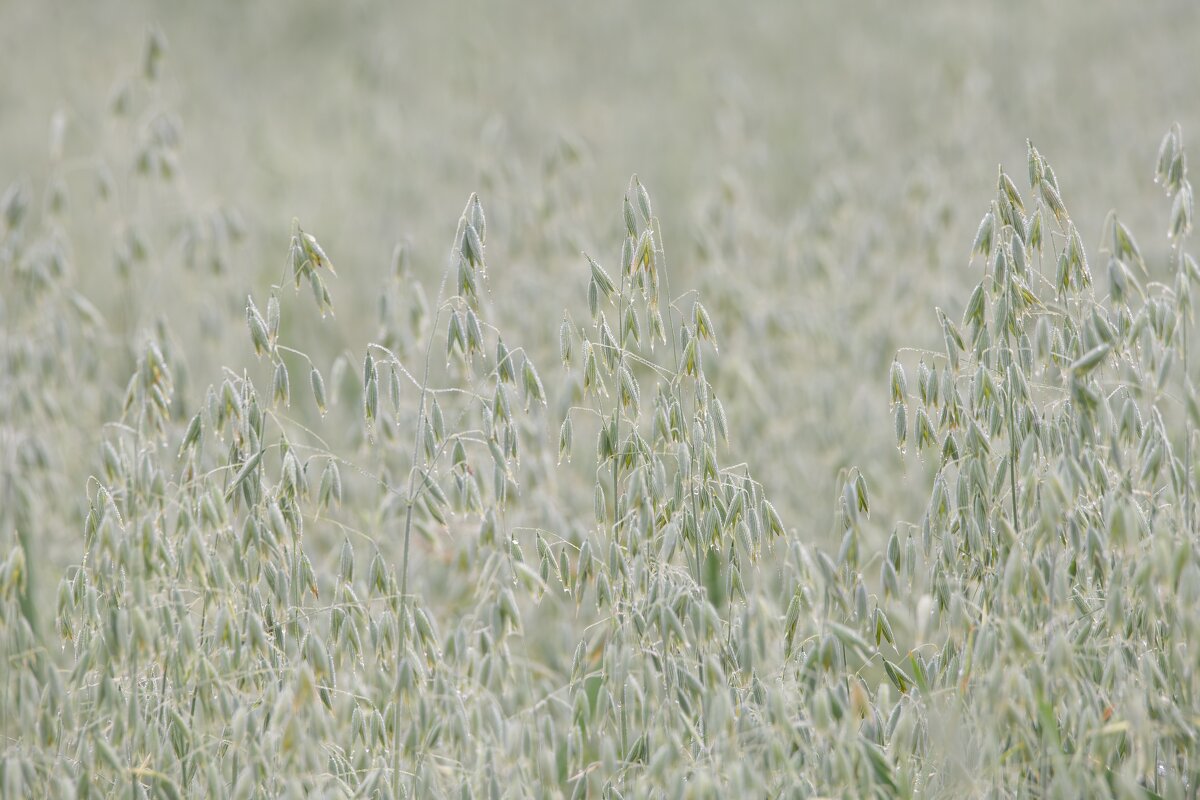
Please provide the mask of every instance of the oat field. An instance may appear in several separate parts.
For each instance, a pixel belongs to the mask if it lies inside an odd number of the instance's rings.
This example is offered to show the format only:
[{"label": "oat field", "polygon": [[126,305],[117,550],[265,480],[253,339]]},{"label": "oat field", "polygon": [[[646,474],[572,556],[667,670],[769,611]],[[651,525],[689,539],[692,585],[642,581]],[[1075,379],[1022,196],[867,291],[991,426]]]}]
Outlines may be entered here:
[{"label": "oat field", "polygon": [[1200,377],[1193,294],[1200,286],[1189,156],[1200,151],[1200,8],[1188,0],[967,3],[511,3],[96,3],[0,3],[0,798],[1200,798]]}]

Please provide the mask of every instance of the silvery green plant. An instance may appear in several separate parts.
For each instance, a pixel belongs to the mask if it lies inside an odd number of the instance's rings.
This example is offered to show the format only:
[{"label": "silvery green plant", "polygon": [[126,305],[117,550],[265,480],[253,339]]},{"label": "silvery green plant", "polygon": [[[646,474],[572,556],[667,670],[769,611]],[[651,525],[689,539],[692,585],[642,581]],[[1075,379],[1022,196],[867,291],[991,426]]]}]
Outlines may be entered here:
[{"label": "silvery green plant", "polygon": [[[740,389],[725,336],[761,338],[767,364],[794,321],[781,311],[735,325],[751,291],[717,262],[746,260],[735,179],[725,182],[695,233],[699,263],[715,269],[706,293],[671,294],[662,226],[640,179],[630,180],[610,244],[573,263],[580,298],[560,319],[531,298],[503,253],[553,258],[536,231],[549,217],[519,220],[507,251],[475,194],[462,210],[437,292],[424,291],[418,248],[400,245],[381,287],[377,334],[342,345],[333,334],[334,262],[316,237],[294,223],[277,281],[230,274],[237,218],[224,212],[178,219],[122,206],[114,261],[129,299],[107,330],[128,349],[121,404],[86,394],[89,412],[110,414],[77,522],[52,499],[73,496],[54,455],[56,436],[76,436],[52,402],[115,371],[86,333],[107,327],[56,257],[77,240],[52,203],[39,215],[24,184],[4,195],[0,266],[4,361],[0,590],[0,791],[4,796],[251,797],[1195,797],[1197,784],[1195,476],[1191,457],[1200,410],[1189,374],[1192,194],[1180,130],[1172,128],[1161,146],[1156,175],[1170,202],[1167,249],[1146,252],[1113,213],[1090,260],[1052,167],[1030,144],[1027,193],[1001,169],[971,254],[978,281],[962,314],[936,312],[943,350],[901,350],[888,374],[896,444],[929,475],[929,504],[916,524],[888,524],[879,497],[895,496],[900,477],[841,468],[831,505],[804,515],[832,521],[832,536],[787,528],[733,436],[756,405],[724,394]],[[240,341],[210,374],[187,369],[174,319],[148,324],[146,286],[163,273],[163,253],[238,285],[234,316],[218,302],[207,310]],[[116,95],[116,108],[135,120],[130,176],[177,177],[177,129],[155,95],[164,41],[151,35],[142,76]],[[840,197],[835,190],[813,200],[810,219],[781,248],[802,248],[804,268],[834,276]],[[52,606],[53,571],[35,559],[37,535],[67,524],[82,535]],[[515,305],[532,350],[510,344],[495,322]],[[561,382],[545,383],[532,358],[554,347],[565,367]],[[575,242],[580,220],[563,216],[546,235]],[[368,265],[338,258],[339,279],[374,275]],[[797,425],[774,414],[756,424],[781,436]],[[191,393],[188,373],[208,375],[208,389]],[[792,505],[819,491],[797,486]]]},{"label": "silvery green plant", "polygon": [[1153,264],[1115,213],[1106,220],[1102,248],[1109,291],[1102,295],[1054,171],[1031,143],[1027,151],[1030,194],[1024,199],[1003,169],[973,247],[982,276],[959,322],[939,310],[945,351],[920,354],[912,384],[898,359],[890,376],[898,442],[937,464],[930,501],[920,525],[897,527],[878,566],[883,594],[908,599],[910,625],[895,662],[883,660],[889,678],[903,697],[889,724],[889,753],[917,791],[949,796],[1195,796],[1197,715],[1194,654],[1200,581],[1193,515],[1194,472],[1191,456],[1198,407],[1187,366],[1192,284],[1200,275],[1184,244],[1191,227],[1192,201],[1180,131],[1174,127],[1162,144],[1156,176],[1172,199],[1165,283],[1150,279]]},{"label": "silvery green plant", "polygon": [[575,542],[538,541],[543,575],[554,574],[596,623],[576,646],[564,700],[571,710],[566,733],[556,744],[557,778],[573,796],[619,796],[692,781],[701,794],[754,779],[748,768],[722,778],[718,764],[734,765],[744,746],[737,709],[748,704],[756,662],[765,659],[766,640],[753,636],[757,625],[751,599],[755,563],[785,531],[778,515],[744,464],[723,465],[720,450],[728,433],[724,408],[706,377],[705,360],[716,353],[716,331],[701,301],[671,298],[661,232],[644,185],[634,176],[623,202],[624,236],[613,272],[587,255],[590,326],[577,326],[568,313],[560,329],[560,355],[579,393],[566,414],[559,435],[560,458],[573,456],[577,429],[595,436],[595,456],[584,460],[594,472],[595,524]]},{"label": "silvery green plant", "polygon": [[[200,211],[188,196],[178,159],[180,128],[162,92],[159,75],[164,43],[160,33],[150,32],[141,70],[121,80],[102,121],[113,136],[96,136],[77,152],[72,141],[73,116],[62,108],[51,117],[46,161],[41,179],[19,178],[0,192],[0,546],[7,555],[7,587],[20,601],[6,615],[3,661],[15,667],[4,676],[15,685],[27,667],[48,681],[56,650],[53,613],[54,584],[62,565],[79,560],[78,539],[87,505],[79,500],[89,471],[110,469],[115,450],[98,447],[103,423],[120,412],[121,388],[136,358],[143,328],[156,343],[157,356],[183,377],[185,371],[166,329],[136,286],[151,285],[178,248],[206,258],[229,257],[241,232],[239,215],[223,207]],[[33,720],[13,708],[0,722],[6,735],[32,729]],[[93,297],[95,285],[106,281],[117,287],[120,302],[114,306]]]},{"label": "silvery green plant", "polygon": [[[358,572],[351,537],[372,538],[325,515],[343,498],[342,460],[321,449],[318,434],[286,416],[292,393],[287,361],[306,358],[280,342],[281,286],[275,286],[263,314],[248,300],[246,317],[252,348],[270,364],[271,395],[261,395],[246,370],[210,387],[204,407],[189,417],[174,417],[172,370],[159,342],[148,342],[130,381],[121,422],[105,446],[105,471],[90,482],[83,562],[70,571],[58,594],[58,629],[73,653],[70,676],[42,669],[22,673],[48,682],[37,698],[22,694],[11,711],[22,716],[41,708],[41,736],[80,766],[70,787],[55,762],[11,757],[5,777],[11,787],[60,787],[65,792],[235,795],[352,791],[377,786],[420,794],[440,731],[431,729],[428,687],[471,678],[484,691],[504,671],[503,639],[520,619],[511,588],[479,578],[478,606],[466,619],[497,623],[490,652],[467,662],[468,676],[436,669],[446,659],[426,605],[405,595],[412,520],[444,522],[450,508],[441,481],[456,482],[463,509],[478,515],[491,543],[511,477],[510,452],[517,448],[504,386],[522,373],[527,400],[540,403],[541,384],[532,366],[497,342],[501,354],[476,380],[491,394],[470,393],[466,407],[483,408],[486,432],[464,430],[447,439],[437,389],[421,384],[411,477],[402,491],[377,474],[365,478],[405,510],[401,569],[386,563],[382,535],[365,574]],[[439,307],[439,315],[474,323],[466,338],[447,337],[449,352],[460,348],[465,367],[483,360],[474,311],[483,264],[482,206],[473,198],[453,250],[462,290]],[[333,268],[317,240],[296,226],[289,256],[290,279],[311,284],[320,309],[328,309],[327,277]],[[308,551],[306,527],[332,526],[344,534],[333,573],[317,572]],[[382,367],[366,356],[361,407],[368,427],[378,425],[380,374],[407,372],[391,352]],[[498,454],[494,496],[473,483],[467,450]],[[371,745],[333,755],[305,744],[316,730],[350,743],[370,725]],[[328,400],[319,370],[306,362],[314,403],[322,409]],[[19,549],[5,562],[9,589],[20,585],[24,566]],[[477,569],[511,569],[506,541]],[[436,717],[463,711],[456,692],[443,694]]]},{"label": "silvery green plant", "polygon": [[[519,489],[518,397],[529,408],[544,403],[545,389],[532,363],[482,322],[486,223],[478,197],[463,212],[422,354],[371,343],[355,391],[365,432],[355,458],[332,453],[317,430],[291,417],[294,369],[307,372],[314,408],[321,414],[336,402],[317,364],[281,340],[285,282],[272,286],[264,307],[248,298],[245,315],[249,343],[259,360],[211,385],[199,410],[177,415],[172,364],[159,340],[146,342],[127,388],[122,417],[105,444],[104,471],[89,482],[83,559],[60,584],[56,620],[69,654],[68,672],[29,668],[13,707],[41,736],[37,758],[10,750],[4,777],[13,785],[63,793],[261,796],[319,793],[418,796],[502,794],[501,786],[578,796],[644,791],[681,782],[706,750],[697,779],[711,791],[755,779],[749,762],[733,779],[720,776],[725,760],[766,748],[758,722],[738,722],[737,708],[768,691],[754,675],[755,662],[772,669],[767,637],[741,638],[757,624],[749,604],[753,562],[785,529],[744,466],[721,467],[716,451],[726,420],[704,376],[702,349],[716,339],[703,305],[660,311],[658,284],[666,263],[644,188],[634,181],[628,202],[637,202],[642,219],[628,214],[618,286],[596,262],[588,262],[596,339],[566,328],[561,341],[566,362],[578,351],[583,404],[571,409],[559,440],[564,456],[571,450],[573,417],[589,412],[599,420],[596,523],[579,542],[507,522]],[[575,656],[538,665],[523,639],[525,610],[549,597],[598,623],[564,630]],[[319,312],[329,311],[332,262],[315,238],[295,225],[285,272],[286,283],[309,284]],[[412,451],[392,447],[386,430],[410,428]],[[20,584],[18,551],[5,563],[10,587]],[[619,341],[606,320],[610,305],[622,321]],[[640,405],[644,385],[657,393],[653,411]],[[679,331],[668,348],[666,326],[679,315]],[[270,394],[257,389],[256,369],[269,376]]]}]

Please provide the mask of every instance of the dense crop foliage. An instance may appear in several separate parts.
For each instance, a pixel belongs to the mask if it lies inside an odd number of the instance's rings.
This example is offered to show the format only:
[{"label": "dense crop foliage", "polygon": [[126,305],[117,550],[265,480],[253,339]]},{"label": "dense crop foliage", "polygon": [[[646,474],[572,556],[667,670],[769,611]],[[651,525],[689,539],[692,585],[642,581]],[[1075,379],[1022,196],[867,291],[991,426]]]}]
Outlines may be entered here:
[{"label": "dense crop foliage", "polygon": [[[1200,405],[1192,378],[1193,193],[1180,126],[1142,159],[1162,190],[1165,240],[1143,248],[1117,212],[1091,224],[1102,243],[1089,249],[1069,211],[1073,184],[1030,142],[1020,174],[999,170],[973,243],[937,237],[949,207],[917,186],[896,214],[914,235],[888,254],[970,262],[966,290],[901,332],[891,368],[865,340],[887,325],[858,315],[883,283],[854,280],[880,249],[868,234],[854,255],[837,250],[863,224],[834,186],[785,232],[751,221],[735,175],[704,206],[684,258],[675,257],[662,203],[636,175],[620,194],[581,183],[581,148],[559,141],[543,172],[539,213],[522,215],[512,180],[470,196],[437,255],[401,241],[384,270],[344,262],[331,232],[301,226],[257,236],[235,209],[194,201],[181,157],[180,124],[161,91],[165,39],[152,32],[140,68],[112,98],[115,135],[71,156],[56,116],[45,185],[14,181],[0,202],[0,795],[44,797],[1195,797],[1200,789],[1200,561],[1195,451]],[[785,452],[803,435],[821,444],[823,417],[856,411],[859,391],[809,372],[801,395],[782,355],[793,337],[857,364],[879,410],[890,408],[895,437],[864,446],[861,470],[820,460],[790,474]],[[281,243],[266,280],[241,267],[244,246],[256,251]],[[764,286],[740,274],[756,259],[776,256]],[[847,320],[819,307],[836,293],[850,300]],[[565,244],[588,247],[564,266],[549,265]],[[96,292],[91,268],[109,270],[108,292]],[[370,313],[352,299],[370,288]],[[902,463],[877,455],[896,444]]]}]

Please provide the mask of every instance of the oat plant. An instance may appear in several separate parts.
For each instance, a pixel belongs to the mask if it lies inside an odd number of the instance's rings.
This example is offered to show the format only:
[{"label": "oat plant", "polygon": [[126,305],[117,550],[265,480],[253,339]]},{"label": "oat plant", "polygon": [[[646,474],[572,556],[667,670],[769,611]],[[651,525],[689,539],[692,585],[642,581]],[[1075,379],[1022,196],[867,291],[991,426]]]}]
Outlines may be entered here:
[{"label": "oat plant", "polygon": [[930,501],[919,525],[897,527],[878,570],[881,591],[906,605],[910,627],[885,671],[903,698],[890,722],[889,753],[919,792],[942,796],[1041,796],[1196,797],[1197,788],[1196,611],[1200,590],[1194,521],[1192,448],[1198,409],[1188,367],[1192,284],[1200,275],[1186,247],[1193,198],[1179,129],[1163,139],[1156,176],[1172,199],[1165,264],[1153,263],[1115,213],[1108,216],[1100,249],[1108,292],[1099,286],[1053,168],[1031,143],[1028,148],[1028,195],[1001,169],[996,194],[975,236],[973,266],[983,274],[960,320],[938,310],[946,350],[939,353],[901,353],[918,361],[911,385],[900,359],[892,367],[892,400],[898,443],[937,465]]},{"label": "oat plant", "polygon": [[[1090,259],[1053,168],[1030,143],[1027,192],[1001,168],[968,260],[978,280],[961,313],[935,311],[944,349],[899,351],[888,375],[896,444],[930,474],[929,501],[916,523],[887,520],[868,490],[897,478],[852,468],[828,470],[837,490],[819,512],[833,532],[788,528],[762,486],[726,412],[715,318],[693,289],[672,293],[662,225],[636,175],[613,214],[611,247],[575,261],[578,301],[559,316],[520,292],[496,236],[533,236],[541,218],[498,233],[474,194],[461,212],[436,289],[426,293],[416,248],[397,246],[390,271],[343,260],[294,222],[278,276],[231,270],[240,218],[227,211],[161,213],[155,198],[178,177],[176,128],[156,89],[165,43],[151,35],[142,74],[115,95],[135,143],[117,180],[98,161],[55,168],[40,212],[25,181],[0,199],[0,634],[0,797],[686,798],[759,797],[1197,797],[1199,574],[1194,456],[1200,413],[1189,354],[1196,261],[1187,250],[1194,204],[1180,129],[1172,128],[1161,145],[1155,176],[1169,199],[1166,245],[1144,250],[1113,212]],[[67,221],[64,187],[89,174],[116,196],[112,263],[121,303],[102,314],[72,265],[94,236]],[[215,365],[199,357],[186,320],[153,315],[155,279],[187,274],[219,300],[236,285],[235,310],[211,303],[216,328],[240,342]],[[345,344],[333,326],[336,288],[347,275],[380,283],[377,333]],[[40,535],[77,531],[66,573],[37,559]],[[734,252],[734,226],[721,211],[700,224],[699,249]],[[714,299],[705,292],[723,328],[746,309],[738,286]],[[94,464],[62,464],[95,417]],[[533,361],[556,342],[564,371],[547,385]],[[511,340],[494,321],[528,308]],[[537,240],[519,245],[538,260],[556,252]],[[577,241],[575,216],[552,235]],[[92,473],[80,491],[68,483],[74,469]],[[76,417],[60,407],[74,389]],[[762,430],[794,430],[768,418]]]}]

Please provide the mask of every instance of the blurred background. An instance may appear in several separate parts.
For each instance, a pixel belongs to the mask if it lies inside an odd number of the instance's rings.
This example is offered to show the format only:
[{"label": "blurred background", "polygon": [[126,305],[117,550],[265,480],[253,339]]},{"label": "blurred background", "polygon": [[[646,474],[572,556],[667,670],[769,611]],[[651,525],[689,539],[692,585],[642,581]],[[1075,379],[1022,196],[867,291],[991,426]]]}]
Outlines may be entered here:
[{"label": "blurred background", "polygon": [[[820,542],[830,533],[840,468],[860,465],[876,497],[873,522],[882,541],[895,520],[917,518],[928,494],[923,465],[896,451],[885,383],[897,348],[940,347],[935,306],[957,315],[981,272],[967,257],[1002,163],[1024,189],[1026,138],[1049,159],[1088,247],[1095,248],[1106,212],[1117,208],[1153,261],[1165,253],[1166,202],[1152,180],[1156,147],[1170,123],[1181,122],[1186,137],[1200,131],[1200,7],[1191,2],[932,3],[726,2],[322,3],[0,2],[0,186],[26,186],[35,208],[66,198],[70,282],[102,317],[87,364],[69,372],[77,397],[51,414],[46,491],[63,500],[37,522],[55,567],[79,559],[86,476],[98,470],[105,422],[116,420],[141,333],[168,320],[181,370],[178,404],[192,409],[225,368],[254,363],[243,325],[246,294],[261,297],[282,272],[292,217],[318,236],[337,267],[334,320],[310,335],[318,352],[361,351],[377,327],[380,287],[393,279],[392,249],[407,241],[410,269],[429,285],[440,275],[463,202],[477,190],[487,211],[493,299],[501,326],[536,355],[549,392],[558,384],[557,329],[565,310],[585,319],[586,251],[607,265],[616,262],[622,237],[621,197],[632,173],[640,174],[662,219],[673,293],[697,290],[713,315],[722,351],[712,371],[730,418],[729,462],[748,461],[790,526]],[[170,188],[145,189],[133,178],[151,145],[170,155]],[[147,30],[160,30],[166,46],[153,90],[141,88]],[[106,170],[113,186],[103,212],[92,207]],[[558,422],[551,412],[545,430],[551,451]],[[135,231],[149,230],[139,265]],[[9,427],[26,422],[9,403]]]}]

